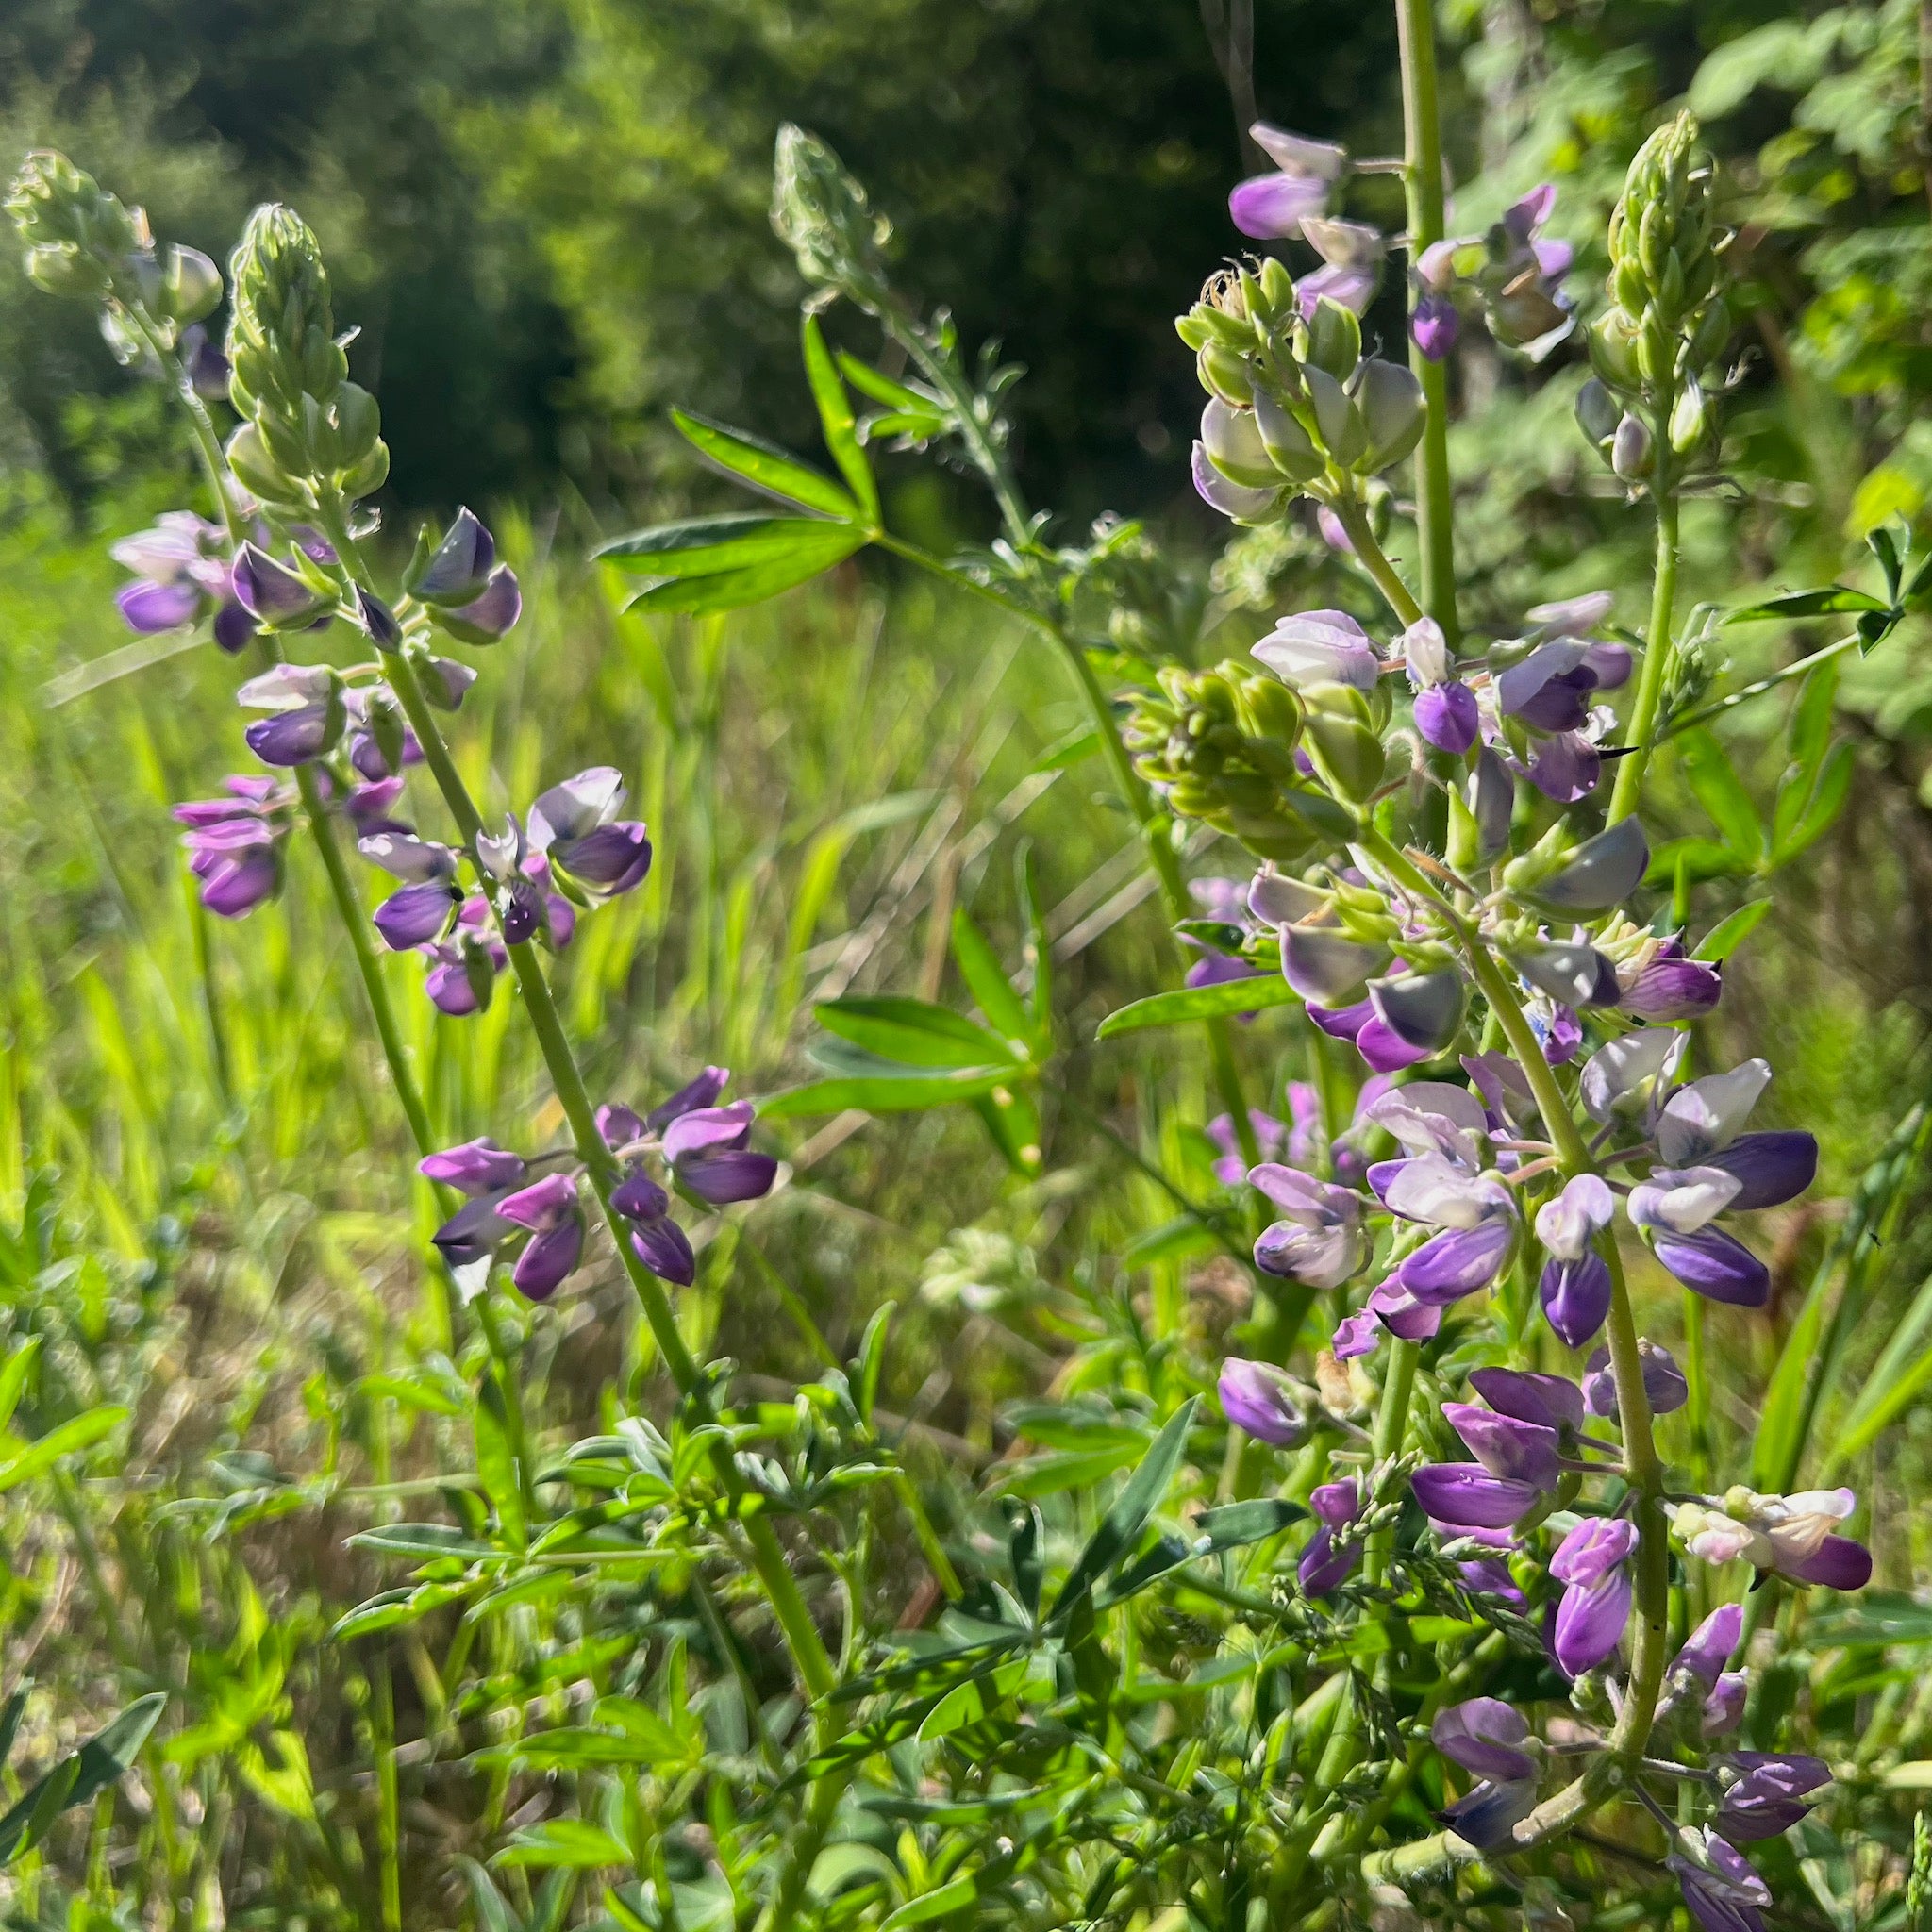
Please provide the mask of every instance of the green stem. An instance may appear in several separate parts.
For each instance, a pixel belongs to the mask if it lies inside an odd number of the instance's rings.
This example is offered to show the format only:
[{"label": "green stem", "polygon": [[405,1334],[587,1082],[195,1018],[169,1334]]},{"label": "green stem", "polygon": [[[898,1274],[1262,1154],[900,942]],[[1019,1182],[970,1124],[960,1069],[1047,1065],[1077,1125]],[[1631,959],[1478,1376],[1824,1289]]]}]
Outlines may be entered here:
[{"label": "green stem", "polygon": [[[1631,749],[1620,759],[1608,816],[1611,825],[1633,815],[1639,805],[1656,722],[1674,650],[1671,630],[1678,560],[1678,501],[1673,490],[1663,486],[1657,497],[1656,563],[1652,607],[1637,695],[1625,740]],[[1660,466],[1668,444],[1668,408],[1659,408],[1655,442]]]},{"label": "green stem", "polygon": [[[668,1369],[700,1424],[716,1420],[708,1380],[679,1335],[664,1285],[635,1255],[625,1220],[610,1204],[616,1174],[595,1122],[595,1113],[533,942],[506,942],[518,991],[619,1257]],[[784,1549],[768,1519],[752,1506],[728,1445],[720,1441],[710,1452],[714,1476],[739,1516],[764,1591],[790,1646],[801,1678],[813,1699],[824,1697],[836,1685],[836,1670],[790,1569]],[[485,828],[429,705],[412,660],[404,653],[388,660],[390,679],[480,877],[487,878],[476,849]],[[338,517],[330,535],[343,559],[356,567],[353,546]]]},{"label": "green stem", "polygon": [[[1411,265],[1426,247],[1443,239],[1445,223],[1443,161],[1440,120],[1436,39],[1430,0],[1398,0],[1397,18],[1406,140],[1405,175]],[[1459,642],[1453,542],[1453,498],[1447,442],[1448,399],[1446,364],[1425,358],[1411,340],[1410,365],[1423,388],[1427,413],[1415,470],[1417,519],[1424,607],[1440,626],[1452,653]]]},{"label": "green stem", "polygon": [[370,934],[370,923],[348,871],[311,766],[303,765],[295,773],[307,824],[329,884],[331,895],[348,939],[386,1061],[413,1139],[422,1156],[435,1152],[439,1144],[408,1059],[408,1053]]},{"label": "green stem", "polygon": [[1405,627],[1415,623],[1424,613],[1375,538],[1360,503],[1352,497],[1337,497],[1330,506],[1347,534],[1356,554]]}]

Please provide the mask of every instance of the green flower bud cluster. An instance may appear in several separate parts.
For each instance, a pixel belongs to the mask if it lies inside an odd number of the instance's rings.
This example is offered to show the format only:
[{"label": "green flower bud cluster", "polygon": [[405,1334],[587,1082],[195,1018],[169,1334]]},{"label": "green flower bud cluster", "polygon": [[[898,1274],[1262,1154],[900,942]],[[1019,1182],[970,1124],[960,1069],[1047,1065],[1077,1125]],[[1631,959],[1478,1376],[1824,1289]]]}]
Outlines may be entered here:
[{"label": "green flower bud cluster", "polygon": [[891,233],[890,219],[871,208],[865,188],[846,171],[834,151],[815,136],[790,123],[780,127],[775,145],[771,222],[778,237],[792,250],[805,279],[818,287],[837,291],[875,313],[891,300],[882,254]]},{"label": "green flower bud cluster", "polygon": [[1659,465],[1676,470],[1715,458],[1718,445],[1715,391],[1702,379],[1722,353],[1732,330],[1722,256],[1729,237],[1715,221],[1716,163],[1700,144],[1697,122],[1686,112],[1649,137],[1633,160],[1608,226],[1610,307],[1589,331],[1594,376],[1578,397],[1578,422],[1619,475],[1629,481],[1657,481]]},{"label": "green flower bud cluster", "polygon": [[233,368],[231,401],[243,419],[227,446],[230,465],[245,486],[267,503],[309,508],[322,491],[359,499],[380,487],[388,473],[389,456],[379,434],[379,410],[373,394],[348,379],[347,337],[335,337],[328,276],[315,234],[292,209],[270,203],[256,208],[231,260],[234,294],[227,350]]},{"label": "green flower bud cluster", "polygon": [[1123,735],[1143,778],[1160,789],[1177,817],[1198,819],[1237,839],[1259,857],[1284,860],[1302,858],[1315,846],[1331,806],[1304,783],[1293,756],[1305,718],[1298,695],[1278,681],[1231,660],[1206,672],[1170,665],[1158,675],[1158,691],[1137,697]]},{"label": "green flower bud cluster", "polygon": [[8,192],[7,207],[25,245],[25,268],[30,278],[46,292],[104,306],[109,341],[124,363],[137,361],[149,346],[128,319],[133,315],[166,346],[172,346],[181,328],[207,316],[221,301],[223,282],[214,263],[200,251],[173,244],[158,255],[143,209],[127,207],[58,151],[42,150],[28,154]]},{"label": "green flower bud cluster", "polygon": [[1275,497],[1208,498],[1245,522],[1256,522],[1299,493],[1328,501],[1359,494],[1359,483],[1408,456],[1422,436],[1426,409],[1420,384],[1406,366],[1363,356],[1359,321],[1350,310],[1324,296],[1305,317],[1289,271],[1272,257],[1256,266],[1223,272],[1207,285],[1200,299],[1175,327],[1196,356],[1197,373],[1210,398],[1202,421],[1202,448],[1214,473],[1239,492],[1286,492]]}]

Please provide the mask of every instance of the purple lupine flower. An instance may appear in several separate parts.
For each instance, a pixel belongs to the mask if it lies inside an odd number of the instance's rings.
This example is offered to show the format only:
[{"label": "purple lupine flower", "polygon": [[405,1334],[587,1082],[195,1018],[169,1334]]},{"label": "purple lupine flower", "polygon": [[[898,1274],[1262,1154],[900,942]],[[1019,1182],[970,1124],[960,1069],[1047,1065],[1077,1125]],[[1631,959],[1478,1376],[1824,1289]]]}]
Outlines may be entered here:
[{"label": "purple lupine flower", "polygon": [[1691,1554],[1713,1564],[1743,1557],[1761,1572],[1772,1572],[1794,1581],[1845,1591],[1860,1589],[1870,1580],[1873,1565],[1869,1551],[1855,1540],[1835,1533],[1835,1526],[1855,1512],[1857,1499],[1850,1489],[1801,1492],[1789,1496],[1759,1494],[1739,1485],[1726,1492],[1720,1507],[1707,1502],[1680,1503],[1672,1507],[1672,1528]]},{"label": "purple lupine flower", "polygon": [[1495,1530],[1511,1529],[1546,1494],[1546,1487],[1520,1477],[1496,1475],[1477,1463],[1425,1464],[1412,1472],[1411,1488],[1418,1503],[1432,1522],[1455,1531],[1466,1528]]},{"label": "purple lupine flower", "polygon": [[755,1110],[750,1102],[741,1101],[725,1106],[695,1108],[676,1115],[662,1130],[661,1149],[680,1185],[712,1207],[760,1198],[769,1193],[776,1178],[777,1163],[774,1158],[749,1150],[748,1140]]},{"label": "purple lupine flower", "polygon": [[1466,755],[1477,741],[1480,725],[1479,705],[1474,691],[1455,675],[1455,665],[1439,625],[1425,616],[1410,625],[1397,641],[1405,656],[1407,675],[1414,694],[1414,715],[1418,732],[1433,747],[1457,757]]},{"label": "purple lupine flower", "polygon": [[601,897],[613,897],[634,889],[648,874],[653,851],[643,824],[616,818],[628,791],[620,774],[612,767],[593,767],[541,792],[528,814],[529,843],[563,875]]},{"label": "purple lupine flower", "polygon": [[117,593],[116,601],[125,620],[134,631],[149,635],[198,622],[212,610],[216,643],[231,655],[242,648],[255,630],[254,620],[235,598],[225,528],[191,511],[174,511],[161,514],[152,528],[111,544],[109,554],[137,578]]},{"label": "purple lupine flower", "polygon": [[1556,1613],[1551,1645],[1558,1666],[1573,1679],[1602,1663],[1617,1651],[1627,1623],[1634,1592],[1627,1562],[1639,1541],[1636,1526],[1622,1519],[1590,1518],[1569,1530],[1550,1561],[1550,1575],[1566,1586]]},{"label": "purple lupine flower", "polygon": [[1805,1190],[1815,1176],[1817,1151],[1815,1137],[1801,1129],[1746,1134],[1740,1131],[1771,1077],[1769,1065],[1754,1058],[1724,1074],[1692,1081],[1669,1092],[1657,1122],[1657,1144],[1666,1169],[1714,1168],[1736,1177],[1740,1186],[1726,1205],[1734,1212],[1780,1205]]},{"label": "purple lupine flower", "polygon": [[1303,1593],[1316,1598],[1332,1593],[1353,1570],[1362,1550],[1361,1539],[1347,1536],[1366,1507],[1358,1480],[1351,1477],[1316,1487],[1309,1496],[1309,1507],[1320,1524],[1302,1553],[1296,1570]]},{"label": "purple lupine flower", "polygon": [[1500,1273],[1513,1246],[1517,1226],[1514,1197],[1500,1181],[1474,1174],[1441,1154],[1421,1154],[1402,1162],[1381,1191],[1384,1202],[1395,1215],[1441,1229],[1396,1265],[1395,1277],[1418,1301],[1441,1307],[1486,1288]]},{"label": "purple lupine flower", "polygon": [[387,946],[393,951],[408,951],[441,940],[454,920],[464,897],[459,888],[453,883],[432,881],[403,887],[384,900],[373,915],[373,922]]},{"label": "purple lupine flower", "polygon": [[1475,276],[1492,336],[1506,345],[1524,349],[1534,362],[1544,358],[1574,327],[1574,306],[1559,285],[1574,262],[1574,250],[1568,242],[1542,239],[1541,232],[1555,206],[1556,189],[1542,183],[1507,208],[1485,238],[1488,258]]},{"label": "purple lupine flower", "polygon": [[1418,350],[1427,360],[1441,362],[1448,358],[1459,334],[1459,315],[1452,295],[1457,281],[1456,256],[1467,243],[1459,239],[1445,239],[1424,249],[1415,258],[1410,275],[1418,292],[1410,315],[1410,336]]},{"label": "purple lupine flower", "polygon": [[[1660,1416],[1680,1409],[1688,1400],[1688,1381],[1668,1350],[1641,1337],[1638,1344],[1646,1401],[1653,1416]],[[1619,1420],[1616,1387],[1607,1348],[1598,1347],[1590,1357],[1582,1382],[1584,1404],[1591,1415],[1614,1421]]]},{"label": "purple lupine flower", "polygon": [[1263,1163],[1249,1171],[1248,1180],[1282,1210],[1283,1218],[1267,1228],[1255,1243],[1255,1264],[1264,1272],[1321,1289],[1337,1288],[1357,1274],[1369,1255],[1368,1237],[1362,1225],[1359,1198],[1349,1189],[1319,1181],[1298,1170],[1276,1163]]},{"label": "purple lupine flower", "polygon": [[[404,769],[423,763],[422,744],[385,688],[356,687],[343,692],[343,707],[350,724],[345,743],[350,764],[366,782],[375,783],[401,774]],[[393,734],[386,749],[385,737]]]},{"label": "purple lupine flower", "polygon": [[327,602],[299,574],[279,563],[251,541],[244,541],[235,558],[232,579],[235,597],[255,620],[271,628],[305,626],[311,623]]},{"label": "purple lupine flower", "polygon": [[493,540],[486,527],[465,507],[432,550],[425,531],[419,540],[417,555],[405,577],[405,588],[430,609],[436,621],[459,641],[475,644],[495,643],[517,622],[522,607],[520,586],[509,566],[497,562]]},{"label": "purple lupine flower", "polygon": [[531,1301],[545,1301],[576,1267],[581,1255],[584,1227],[576,1183],[569,1174],[552,1174],[502,1198],[496,1205],[500,1217],[532,1233],[512,1271],[513,1285]]},{"label": "purple lupine flower", "polygon": [[1612,1291],[1608,1265],[1593,1245],[1595,1237],[1610,1224],[1616,1203],[1607,1184],[1596,1174],[1580,1174],[1570,1178],[1559,1194],[1538,1210],[1535,1230],[1548,1256],[1540,1283],[1541,1301],[1553,1331],[1571,1348],[1582,1347],[1601,1327],[1609,1310]]},{"label": "purple lupine flower", "polygon": [[1722,971],[1718,965],[1685,957],[1677,941],[1672,941],[1623,975],[1622,1008],[1646,1025],[1700,1018],[1718,1005],[1722,991]]},{"label": "purple lupine flower", "polygon": [[1482,1467],[1497,1477],[1526,1483],[1541,1491],[1554,1488],[1562,1471],[1558,1437],[1554,1428],[1469,1404],[1453,1402],[1442,1405],[1442,1414]]},{"label": "purple lupine flower", "polygon": [[1384,667],[1370,639],[1359,624],[1345,612],[1323,609],[1283,617],[1272,630],[1251,647],[1251,654],[1291,688],[1325,682],[1341,683],[1366,692],[1373,691]]},{"label": "purple lupine flower", "polygon": [[1743,1610],[1741,1604],[1730,1603],[1714,1609],[1689,1637],[1670,1666],[1672,1677],[1708,1690],[1716,1685],[1735,1653],[1742,1635]]},{"label": "purple lupine flower", "polygon": [[1679,1833],[1679,1848],[1665,1859],[1666,1866],[1678,1880],[1688,1907],[1705,1932],[1765,1932],[1759,1908],[1771,1903],[1771,1894],[1753,1868],[1736,1849],[1708,1827]]},{"label": "purple lupine flower", "polygon": [[1401,1039],[1377,1014],[1372,1001],[1366,998],[1338,1009],[1311,1000],[1307,1008],[1310,1020],[1331,1037],[1347,1040],[1360,1054],[1365,1063],[1377,1074],[1392,1074],[1432,1058],[1427,1048],[1413,1046]]},{"label": "purple lupine flower", "polygon": [[670,1213],[670,1198],[666,1191],[635,1164],[611,1192],[611,1208],[629,1223],[633,1249],[652,1273],[679,1286],[690,1286],[695,1276],[695,1257],[687,1236]]},{"label": "purple lupine flower", "polygon": [[540,853],[531,853],[524,858],[522,871],[541,896],[545,930],[552,949],[561,953],[571,942],[575,931],[576,910],[571,901],[554,889],[554,875],[547,858]]},{"label": "purple lupine flower", "polygon": [[1713,1826],[1733,1841],[1752,1842],[1780,1835],[1807,1814],[1807,1795],[1831,1780],[1830,1769],[1823,1760],[1807,1755],[1733,1752],[1724,1759],[1720,1776],[1730,1771],[1740,1774],[1724,1786]]},{"label": "purple lupine flower", "polygon": [[1742,1722],[1748,1701],[1749,1678],[1744,1672],[1724,1672],[1703,1701],[1701,1715],[1702,1737],[1707,1740],[1728,1734]]},{"label": "purple lupine flower", "polygon": [[522,1157],[485,1137],[431,1154],[419,1162],[419,1172],[433,1182],[450,1186],[473,1197],[494,1191],[510,1189],[524,1177],[527,1165]]},{"label": "purple lupine flower", "polygon": [[1277,1447],[1291,1447],[1306,1439],[1307,1420],[1294,1399],[1296,1384],[1285,1372],[1269,1364],[1232,1357],[1224,1362],[1219,1380],[1218,1393],[1227,1420],[1257,1440]]},{"label": "purple lupine flower", "polygon": [[1479,1851],[1495,1850],[1507,1842],[1514,1826],[1534,1807],[1541,1749],[1521,1714],[1501,1700],[1480,1696],[1441,1710],[1433,1722],[1432,1740],[1438,1750],[1481,1780],[1470,1792],[1445,1808],[1441,1818],[1450,1828]]},{"label": "purple lupine flower", "polygon": [[1312,322],[1320,300],[1328,299],[1359,317],[1366,310],[1378,284],[1388,242],[1380,231],[1365,224],[1326,216],[1306,215],[1301,219],[1301,234],[1322,258],[1322,266],[1295,282],[1296,297],[1304,320]]},{"label": "purple lupine flower", "polygon": [[283,879],[282,850],[289,830],[292,795],[271,779],[236,775],[224,780],[229,795],[220,799],[188,802],[175,808],[172,816],[186,828],[180,838],[204,907],[220,918],[241,918],[278,893]]},{"label": "purple lupine flower", "polygon": [[1215,465],[1205,443],[1198,439],[1192,444],[1191,458],[1191,476],[1197,493],[1211,508],[1233,520],[1248,523],[1257,522],[1268,514],[1279,498],[1281,485],[1251,487],[1234,483]]},{"label": "purple lupine flower", "polygon": [[1346,150],[1332,143],[1311,140],[1258,122],[1250,128],[1251,137],[1275,163],[1278,172],[1243,180],[1229,194],[1229,212],[1237,229],[1257,241],[1299,236],[1305,218],[1324,214],[1331,192],[1347,167]]},{"label": "purple lupine flower", "polygon": [[516,1232],[515,1224],[496,1212],[500,1203],[522,1184],[527,1167],[521,1157],[485,1138],[431,1154],[419,1162],[419,1172],[433,1182],[455,1188],[471,1198],[430,1238],[451,1268],[459,1270],[491,1258],[499,1246]]}]

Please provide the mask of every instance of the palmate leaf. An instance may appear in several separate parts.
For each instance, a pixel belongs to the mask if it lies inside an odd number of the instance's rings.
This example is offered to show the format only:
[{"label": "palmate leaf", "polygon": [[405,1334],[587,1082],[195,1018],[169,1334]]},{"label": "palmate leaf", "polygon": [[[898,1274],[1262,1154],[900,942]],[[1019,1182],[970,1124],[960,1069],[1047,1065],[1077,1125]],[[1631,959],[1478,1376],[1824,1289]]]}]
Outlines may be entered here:
[{"label": "palmate leaf", "polygon": [[1747,903],[1728,915],[1708,932],[1696,947],[1691,957],[1701,962],[1719,963],[1729,958],[1768,914],[1774,902],[1769,897]]},{"label": "palmate leaf", "polygon": [[1767,841],[1751,796],[1714,735],[1703,727],[1684,733],[1679,752],[1692,791],[1729,847],[1754,867],[1764,856]]},{"label": "palmate leaf", "polygon": [[803,358],[827,448],[856,499],[858,508],[869,523],[876,526],[880,517],[880,503],[871,463],[859,442],[850,401],[824,339],[816,314],[807,312],[802,325]]},{"label": "palmate leaf", "polygon": [[1195,1537],[1189,1539],[1171,1534],[1161,1537],[1152,1547],[1094,1596],[1095,1609],[1105,1609],[1136,1594],[1190,1562],[1273,1537],[1307,1514],[1304,1506],[1285,1499],[1257,1498],[1205,1512],[1195,1520]]},{"label": "palmate leaf", "polygon": [[683,520],[642,529],[601,545],[594,554],[619,571],[631,575],[668,579],[708,575],[758,568],[790,556],[802,537],[842,532],[844,525],[817,518],[748,511]]}]

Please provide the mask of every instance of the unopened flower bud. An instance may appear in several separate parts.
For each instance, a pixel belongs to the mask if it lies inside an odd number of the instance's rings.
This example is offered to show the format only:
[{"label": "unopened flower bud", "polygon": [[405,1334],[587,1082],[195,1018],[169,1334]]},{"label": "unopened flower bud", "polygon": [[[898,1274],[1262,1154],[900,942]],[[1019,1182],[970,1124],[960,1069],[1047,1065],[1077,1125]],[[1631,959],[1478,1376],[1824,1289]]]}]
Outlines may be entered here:
[{"label": "unopened flower bud", "polygon": [[1620,419],[1612,440],[1610,460],[1614,473],[1627,480],[1637,480],[1645,475],[1650,468],[1652,437],[1648,425],[1638,416],[1626,413]]},{"label": "unopened flower bud", "polygon": [[160,291],[162,308],[169,320],[182,326],[201,320],[219,304],[223,291],[223,279],[214,262],[201,251],[176,245],[169,248]]},{"label": "unopened flower bud", "polygon": [[888,299],[882,251],[891,233],[890,220],[872,209],[865,191],[823,141],[789,122],[781,126],[776,139],[771,219],[774,230],[792,251],[804,277],[816,285],[835,288],[874,311]]},{"label": "unopened flower bud", "polygon": [[1201,346],[1196,358],[1197,373],[1202,385],[1211,395],[1235,408],[1246,407],[1254,401],[1255,394],[1247,358],[1224,344],[1211,341]]},{"label": "unopened flower bud", "polygon": [[1368,452],[1369,439],[1365,422],[1339,380],[1324,370],[1311,366],[1304,372],[1322,442],[1329,458],[1342,468],[1352,468]]},{"label": "unopened flower bud", "polygon": [[1307,322],[1307,360],[1339,381],[1345,381],[1354,372],[1362,356],[1360,324],[1356,314],[1329,297],[1318,298]]},{"label": "unopened flower bud", "polygon": [[1710,428],[1707,399],[1701,385],[1694,376],[1687,381],[1673,408],[1669,425],[1669,435],[1673,451],[1680,456],[1690,456],[1704,442]]},{"label": "unopened flower bud", "polygon": [[1280,476],[1263,439],[1254,412],[1235,409],[1216,397],[1208,402],[1202,416],[1201,441],[1214,468],[1230,481],[1248,489],[1278,487]]},{"label": "unopened flower bud", "polygon": [[1366,426],[1368,448],[1354,467],[1366,473],[1387,469],[1409,455],[1421,438],[1426,418],[1426,405],[1420,383],[1409,368],[1376,358],[1362,363],[1354,402]]},{"label": "unopened flower bud", "polygon": [[1622,413],[1608,389],[1601,379],[1593,376],[1587,380],[1579,391],[1574,407],[1577,423],[1586,438],[1600,450],[1612,440],[1622,418]]},{"label": "unopened flower bud", "polygon": [[1323,474],[1326,461],[1298,419],[1263,391],[1255,391],[1253,419],[1263,445],[1275,467],[1292,482],[1305,483]]}]

